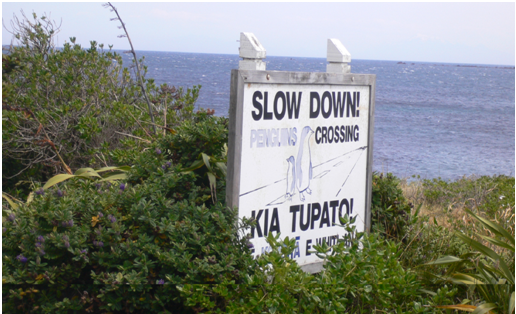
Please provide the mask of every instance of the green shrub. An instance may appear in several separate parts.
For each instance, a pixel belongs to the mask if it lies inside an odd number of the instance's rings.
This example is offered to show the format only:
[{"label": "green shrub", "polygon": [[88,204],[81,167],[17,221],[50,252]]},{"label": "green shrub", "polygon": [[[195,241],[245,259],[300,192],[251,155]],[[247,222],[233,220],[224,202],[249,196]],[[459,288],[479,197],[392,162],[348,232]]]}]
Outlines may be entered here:
[{"label": "green shrub", "polygon": [[384,174],[373,173],[372,194],[371,217],[371,230],[379,232],[386,238],[400,241],[404,238],[407,224],[409,223],[410,212],[413,205],[407,202],[399,186],[400,180],[391,173]]},{"label": "green shrub", "polygon": [[[182,166],[173,163],[165,152],[176,137],[197,137],[186,129],[180,129],[177,133],[159,141],[156,145],[140,154],[126,182],[118,184],[103,183],[73,179],[44,191],[38,189],[33,201],[28,205],[23,205],[5,217],[2,246],[3,250],[3,308],[5,312],[66,313],[71,311],[114,312],[189,313],[195,311],[183,302],[177,285],[192,284],[243,283],[246,275],[254,272],[253,261],[244,232],[247,225],[237,222],[237,213],[219,202],[212,205],[209,185],[195,185],[201,180],[196,172],[182,173]],[[218,120],[214,118],[203,121],[207,125]]]},{"label": "green shrub", "polygon": [[[143,65],[141,76],[153,111],[154,123],[151,123],[147,104],[133,74],[124,66],[120,55],[93,41],[87,49],[76,43],[74,36],[60,49],[55,48],[53,39],[59,28],[45,16],[39,18],[33,13],[33,19],[24,18],[21,22],[15,16],[11,31],[15,37],[15,44],[3,55],[2,70],[2,99],[3,177],[2,190],[25,199],[33,182],[44,182],[57,173],[64,172],[71,173],[86,166],[99,167],[109,164],[119,165],[132,164],[137,155],[159,136],[175,132],[174,128],[185,121],[190,121],[201,118],[194,113],[194,105],[199,93],[200,85],[187,89],[171,87],[164,84],[157,87],[152,79],[145,79],[146,69]],[[156,127],[158,134],[149,131]]]},{"label": "green shrub", "polygon": [[[244,286],[228,283],[215,286],[183,285],[182,294],[188,305],[196,308],[201,312],[228,313],[372,313],[376,312],[399,313],[441,313],[441,311],[427,306],[451,301],[458,289],[449,290],[445,287],[432,295],[422,291],[423,286],[414,271],[404,269],[398,260],[399,254],[399,245],[383,239],[376,234],[364,235],[357,235],[351,221],[345,220],[344,228],[349,232],[349,237],[342,238],[331,250],[325,245],[315,247],[317,254],[325,259],[325,266],[321,273],[312,275],[304,272],[290,257],[295,248],[295,240],[289,239],[280,240],[280,236],[269,234],[267,241],[271,247],[271,251],[257,257],[257,271],[253,274],[247,275]],[[224,296],[224,302],[213,302],[214,297],[219,299]]]}]

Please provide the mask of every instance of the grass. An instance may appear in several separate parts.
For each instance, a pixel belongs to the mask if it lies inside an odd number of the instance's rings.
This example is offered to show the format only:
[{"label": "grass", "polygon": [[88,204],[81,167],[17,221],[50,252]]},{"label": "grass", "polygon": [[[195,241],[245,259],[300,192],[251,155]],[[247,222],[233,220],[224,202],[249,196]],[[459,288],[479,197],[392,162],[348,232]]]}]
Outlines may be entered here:
[{"label": "grass", "polygon": [[[511,234],[515,236],[515,181],[514,177],[502,176],[471,176],[461,178],[455,181],[446,181],[440,179],[410,181],[406,179],[402,179],[399,186],[408,202],[413,203],[412,216],[419,209],[417,222],[409,226],[407,252],[410,256],[421,255],[425,256],[428,261],[446,255],[461,255],[465,249],[453,234],[456,230],[476,239],[481,243],[506,258],[514,260],[514,254],[508,250],[491,244],[478,236],[496,237],[496,236],[465,211],[470,210],[474,213],[497,223]],[[413,260],[407,260],[408,266],[416,266]],[[422,245],[425,249],[413,247]],[[422,251],[415,254],[416,249]]]},{"label": "grass", "polygon": [[[442,284],[442,281],[435,281],[435,276],[445,278],[454,272],[478,276],[485,274],[479,270],[494,266],[493,271],[497,270],[499,261],[491,260],[479,249],[483,246],[495,252],[513,270],[515,264],[514,248],[502,243],[511,243],[507,239],[515,237],[515,177],[501,176],[477,176],[463,177],[454,181],[447,181],[440,179],[422,179],[410,180],[406,178],[401,180],[399,186],[405,199],[413,205],[411,221],[408,227],[406,238],[402,245],[403,252],[399,259],[404,266],[418,271],[419,276],[429,287]],[[495,306],[504,313],[511,296],[511,288],[504,285],[488,285],[475,287],[474,285],[461,285],[454,304],[462,303],[477,306]],[[482,217],[499,225],[509,233],[505,239],[473,216]],[[463,262],[448,266],[436,261],[447,260],[451,256],[463,257]],[[473,239],[479,244],[473,247],[470,242],[463,239]],[[483,263],[489,266],[482,267]],[[428,266],[421,267],[424,263]]]},{"label": "grass", "polygon": [[502,176],[471,176],[452,181],[446,181],[439,179],[410,181],[404,178],[400,184],[404,197],[410,202],[415,204],[414,209],[421,205],[419,214],[436,220],[440,226],[451,227],[453,222],[462,221],[466,224],[472,224],[471,220],[463,209],[470,209],[481,214],[514,231],[514,218],[515,206],[514,197],[515,181],[514,177]]}]

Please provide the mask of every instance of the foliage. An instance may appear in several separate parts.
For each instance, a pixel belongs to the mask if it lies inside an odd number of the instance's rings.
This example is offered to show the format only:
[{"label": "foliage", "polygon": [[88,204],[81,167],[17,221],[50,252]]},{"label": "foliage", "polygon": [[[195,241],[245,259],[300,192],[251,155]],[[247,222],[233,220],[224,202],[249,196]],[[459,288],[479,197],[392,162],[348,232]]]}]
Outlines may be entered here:
[{"label": "foliage", "polygon": [[[514,312],[514,302],[515,296],[514,287],[515,273],[514,275],[515,261],[514,257],[515,249],[515,245],[514,234],[512,234],[499,225],[468,210],[467,212],[476,220],[492,233],[492,237],[485,236],[481,234],[476,234],[477,238],[486,241],[487,245],[466,236],[460,232],[455,233],[456,237],[463,241],[472,247],[474,251],[464,254],[460,257],[448,256],[442,257],[434,261],[427,263],[427,265],[450,265],[445,275],[436,277],[441,281],[448,281],[457,284],[468,285],[472,285],[482,297],[485,302],[477,308],[485,311],[490,310],[509,314]],[[465,274],[462,270],[466,264],[470,271]],[[502,254],[498,251],[507,251],[509,254]]]},{"label": "foliage", "polygon": [[[70,43],[65,43],[61,50],[52,49],[42,54],[27,46],[12,46],[9,51],[9,58],[17,61],[18,65],[7,75],[3,75],[3,127],[4,159],[17,161],[26,168],[44,165],[60,170],[63,165],[59,157],[63,158],[65,163],[73,168],[81,167],[91,158],[87,151],[94,147],[98,147],[108,138],[115,136],[114,142],[122,137],[114,132],[121,130],[119,124],[123,121],[117,120],[115,112],[123,112],[135,93],[129,73],[122,65],[121,56],[113,52],[104,50],[102,46],[93,41],[87,51],[75,42],[75,38],[70,38]],[[31,35],[43,37],[45,34],[36,33]],[[17,175],[9,171],[8,176]]]},{"label": "foliage", "polygon": [[[325,245],[315,246],[313,252],[326,259],[323,271],[318,274],[306,274],[290,257],[295,248],[295,240],[287,238],[281,240],[279,235],[268,234],[267,241],[271,247],[271,251],[257,257],[257,270],[254,274],[246,276],[245,285],[236,285],[228,283],[214,287],[193,285],[183,285],[182,292],[188,305],[197,308],[200,312],[227,313],[372,313],[376,312],[417,313],[429,313],[441,311],[423,305],[452,301],[457,289],[450,290],[445,286],[432,296],[421,291],[421,284],[413,271],[403,269],[397,258],[399,253],[397,244],[382,239],[376,234],[357,234],[353,225],[353,220],[346,217],[343,221],[349,237],[341,239],[338,244],[331,249]],[[213,302],[215,296],[225,296],[225,302]]]},{"label": "foliage", "polygon": [[182,166],[173,163],[164,152],[177,137],[188,137],[193,135],[179,131],[142,153],[128,175],[128,179],[120,184],[100,183],[88,180],[70,180],[55,185],[37,195],[30,204],[21,205],[5,218],[3,233],[3,309],[8,312],[63,313],[86,309],[93,312],[147,311],[164,313],[179,312],[191,313],[195,310],[186,306],[177,287],[187,284],[243,283],[246,275],[254,274],[254,265],[243,230],[247,226],[245,222],[237,223],[237,213],[218,202],[211,206],[209,185],[195,185],[200,176],[194,172],[181,173]]},{"label": "foliage", "polygon": [[[420,216],[418,210],[411,216],[409,226],[407,227],[406,240],[404,243],[400,243],[400,249],[402,252],[399,258],[404,267],[414,268],[430,260],[436,259],[440,256],[454,254],[462,255],[467,252],[467,245],[454,236],[454,230],[445,226],[439,225],[435,219],[431,221],[428,216]],[[434,267],[428,272],[439,272],[439,267]]]},{"label": "foliage", "polygon": [[498,176],[464,177],[454,181],[445,181],[440,178],[430,180],[426,179],[422,181],[423,188],[420,196],[421,202],[425,202],[429,204],[439,204],[443,209],[450,210],[454,208],[461,207],[474,208],[486,213],[489,217],[494,218],[494,215],[502,209],[512,206],[515,202],[514,194],[515,184],[515,178],[503,175],[496,175]]},{"label": "foliage", "polygon": [[[145,79],[146,67],[142,67],[138,77],[145,88],[140,88],[129,69],[123,66],[120,55],[93,41],[88,50],[75,43],[73,36],[61,49],[54,48],[53,37],[60,29],[43,15],[40,19],[34,13],[32,21],[26,18],[20,22],[15,16],[11,31],[19,41],[3,55],[2,69],[3,157],[3,190],[26,198],[31,181],[43,182],[63,170],[69,174],[81,167],[101,167],[109,164],[122,165],[127,164],[153,140],[147,128],[159,127],[163,134],[174,132],[174,128],[184,120],[193,119],[194,104],[199,94],[200,85],[186,90],[165,85],[157,87],[152,79]],[[151,105],[155,120],[151,121],[149,111],[145,109],[145,100],[141,90],[145,90]]]},{"label": "foliage", "polygon": [[399,187],[400,180],[390,173],[384,174],[373,173],[372,194],[371,217],[371,226],[372,230],[379,232],[387,238],[400,241],[404,238],[409,219],[410,212],[413,205],[407,202],[402,191]]}]

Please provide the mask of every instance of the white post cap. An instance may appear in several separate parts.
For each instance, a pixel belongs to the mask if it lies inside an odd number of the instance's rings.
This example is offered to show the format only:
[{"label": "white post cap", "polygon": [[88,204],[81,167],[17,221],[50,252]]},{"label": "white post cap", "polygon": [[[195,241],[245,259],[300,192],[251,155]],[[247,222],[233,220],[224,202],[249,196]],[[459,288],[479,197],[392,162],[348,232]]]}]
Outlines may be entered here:
[{"label": "white post cap", "polygon": [[351,56],[347,49],[344,46],[338,39],[328,39],[327,46],[327,61],[330,62],[344,62],[348,63],[351,62]]},{"label": "white post cap", "polygon": [[328,39],[327,46],[327,60],[329,63],[327,66],[327,73],[350,73],[350,67],[348,64],[351,60],[351,55],[341,42],[337,39]]},{"label": "white post cap", "polygon": [[240,35],[240,40],[239,57],[246,59],[262,59],[266,57],[266,50],[261,44],[253,33],[243,32]]},{"label": "white post cap", "polygon": [[253,33],[243,32],[240,35],[240,39],[239,56],[244,59],[239,61],[239,70],[265,70],[266,66],[265,62],[261,61],[266,57],[266,50],[261,44]]}]

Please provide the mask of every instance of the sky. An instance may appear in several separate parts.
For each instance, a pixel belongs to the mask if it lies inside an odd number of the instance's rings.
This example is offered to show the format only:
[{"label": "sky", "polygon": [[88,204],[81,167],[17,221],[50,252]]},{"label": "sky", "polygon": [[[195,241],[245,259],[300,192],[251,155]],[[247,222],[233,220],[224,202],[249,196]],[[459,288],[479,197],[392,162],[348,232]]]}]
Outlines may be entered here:
[{"label": "sky", "polygon": [[[154,2],[150,3],[134,2],[112,2],[121,16],[136,50],[232,54],[238,54],[240,32],[251,32],[257,37],[269,56],[311,57],[326,58],[327,40],[332,37],[340,40],[354,59],[509,65],[515,65],[515,2],[509,2],[425,2],[323,2]],[[58,47],[74,36],[83,47],[89,47],[90,39],[123,51],[129,48],[128,39],[116,37],[122,33],[118,21],[110,21],[116,14],[103,7],[101,2],[2,2],[2,16],[4,25],[9,28],[14,13],[21,18],[20,9],[31,19],[33,12],[40,16],[46,13],[61,26],[57,43]],[[2,35],[2,45],[10,44],[13,36],[3,28]]]}]

